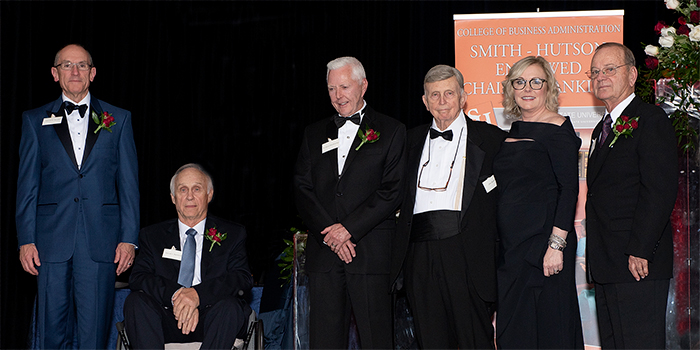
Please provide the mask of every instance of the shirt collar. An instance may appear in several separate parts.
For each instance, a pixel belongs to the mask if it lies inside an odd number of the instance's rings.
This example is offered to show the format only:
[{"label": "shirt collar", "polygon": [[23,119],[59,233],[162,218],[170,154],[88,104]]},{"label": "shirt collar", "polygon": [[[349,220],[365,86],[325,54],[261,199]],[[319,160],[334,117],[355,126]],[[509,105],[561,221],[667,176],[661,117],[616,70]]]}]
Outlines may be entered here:
[{"label": "shirt collar", "polygon": [[634,98],[635,97],[635,93],[633,93],[625,99],[615,107],[612,111],[607,111],[606,109],[606,114],[610,114],[612,119],[613,123],[616,122],[617,118],[620,117],[625,108],[629,105]]},{"label": "shirt collar", "polygon": [[[454,134],[455,133],[461,129],[462,127],[466,126],[466,118],[464,113],[463,110],[460,110],[459,116],[451,123],[449,127],[441,131],[452,130]],[[431,127],[437,130],[439,130],[437,126],[434,118],[433,118]]]},{"label": "shirt collar", "polygon": [[[191,227],[197,231],[197,235],[203,234],[205,228],[206,218],[205,218],[194,226],[195,227]],[[179,234],[182,239],[186,234],[186,232],[190,227],[183,223],[178,219],[178,224]]]},{"label": "shirt collar", "polygon": [[[89,108],[90,104],[90,93],[88,92],[84,98],[80,101],[77,103],[74,104],[78,105],[87,104]],[[68,101],[72,103],[74,103],[74,101],[73,101],[64,94],[66,93],[62,93],[62,101]]]},{"label": "shirt collar", "polygon": [[360,122],[362,122],[365,113],[364,110],[366,108],[367,104],[365,100],[363,98],[363,106],[359,109],[361,110],[355,111],[357,112],[351,114],[350,116],[354,115],[355,114],[359,113],[360,117]]}]

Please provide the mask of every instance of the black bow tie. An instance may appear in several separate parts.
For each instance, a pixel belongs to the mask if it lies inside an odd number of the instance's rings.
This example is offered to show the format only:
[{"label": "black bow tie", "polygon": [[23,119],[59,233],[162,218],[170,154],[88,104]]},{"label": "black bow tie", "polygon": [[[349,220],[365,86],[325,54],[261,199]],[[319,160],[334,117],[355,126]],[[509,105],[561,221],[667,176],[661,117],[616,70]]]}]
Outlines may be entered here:
[{"label": "black bow tie", "polygon": [[337,127],[340,128],[349,120],[350,121],[357,125],[361,124],[360,123],[360,114],[359,112],[349,117],[343,117],[339,115],[335,115],[334,121]]},{"label": "black bow tie", "polygon": [[433,139],[440,137],[448,141],[452,141],[453,137],[453,133],[452,130],[449,130],[442,132],[432,128],[430,130],[430,138]]},{"label": "black bow tie", "polygon": [[69,114],[73,111],[77,109],[79,111],[81,118],[85,116],[85,113],[87,109],[87,105],[85,104],[80,105],[76,105],[71,102],[67,101],[63,101],[63,107],[66,111],[68,115]]}]

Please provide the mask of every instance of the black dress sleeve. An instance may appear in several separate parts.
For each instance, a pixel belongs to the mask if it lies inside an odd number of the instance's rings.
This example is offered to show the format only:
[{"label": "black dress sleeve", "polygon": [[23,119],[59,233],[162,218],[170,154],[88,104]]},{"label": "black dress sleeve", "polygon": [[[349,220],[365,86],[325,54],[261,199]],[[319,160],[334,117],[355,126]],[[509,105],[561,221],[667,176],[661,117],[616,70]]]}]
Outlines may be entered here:
[{"label": "black dress sleeve", "polygon": [[581,143],[581,139],[576,135],[569,118],[567,119],[548,140],[547,145],[549,155],[557,183],[558,190],[557,199],[557,204],[554,221],[554,226],[569,232],[573,231],[574,227],[575,212],[578,199],[579,181],[578,176],[578,153]]}]

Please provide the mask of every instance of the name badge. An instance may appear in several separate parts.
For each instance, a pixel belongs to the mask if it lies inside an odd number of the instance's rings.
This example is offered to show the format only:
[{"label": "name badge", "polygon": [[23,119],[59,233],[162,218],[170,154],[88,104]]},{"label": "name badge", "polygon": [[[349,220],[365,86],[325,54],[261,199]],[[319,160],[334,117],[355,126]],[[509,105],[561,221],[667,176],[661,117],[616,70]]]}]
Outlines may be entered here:
[{"label": "name badge", "polygon": [[339,139],[332,140],[329,138],[327,143],[322,144],[322,153],[325,153],[334,149],[337,149],[339,146]]},{"label": "name badge", "polygon": [[162,255],[162,258],[170,259],[174,260],[181,261],[182,256],[182,252],[178,250],[177,250],[174,246],[170,249],[165,248]]},{"label": "name badge", "polygon": [[497,185],[496,180],[494,175],[491,175],[490,177],[483,181],[483,183],[482,183],[487,193],[491,192],[493,189],[497,187]]},{"label": "name badge", "polygon": [[57,117],[53,114],[48,118],[44,118],[42,122],[42,126],[52,125],[59,124],[62,122],[62,118],[64,117]]}]

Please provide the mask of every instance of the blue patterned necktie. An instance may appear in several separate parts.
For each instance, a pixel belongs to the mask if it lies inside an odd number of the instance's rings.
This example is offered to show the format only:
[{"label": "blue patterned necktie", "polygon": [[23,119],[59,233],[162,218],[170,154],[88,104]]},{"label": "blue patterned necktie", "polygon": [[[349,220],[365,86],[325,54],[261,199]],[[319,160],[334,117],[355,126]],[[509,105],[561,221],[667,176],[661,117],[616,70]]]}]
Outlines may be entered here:
[{"label": "blue patterned necktie", "polygon": [[603,126],[600,137],[600,145],[604,144],[605,141],[607,137],[611,131],[612,120],[610,114],[607,114],[604,119],[603,124]]},{"label": "blue patterned necktie", "polygon": [[191,287],[193,282],[195,266],[196,244],[194,236],[196,235],[197,231],[191,228],[186,231],[186,238],[182,253],[181,262],[178,280],[179,284],[187,288]]}]

